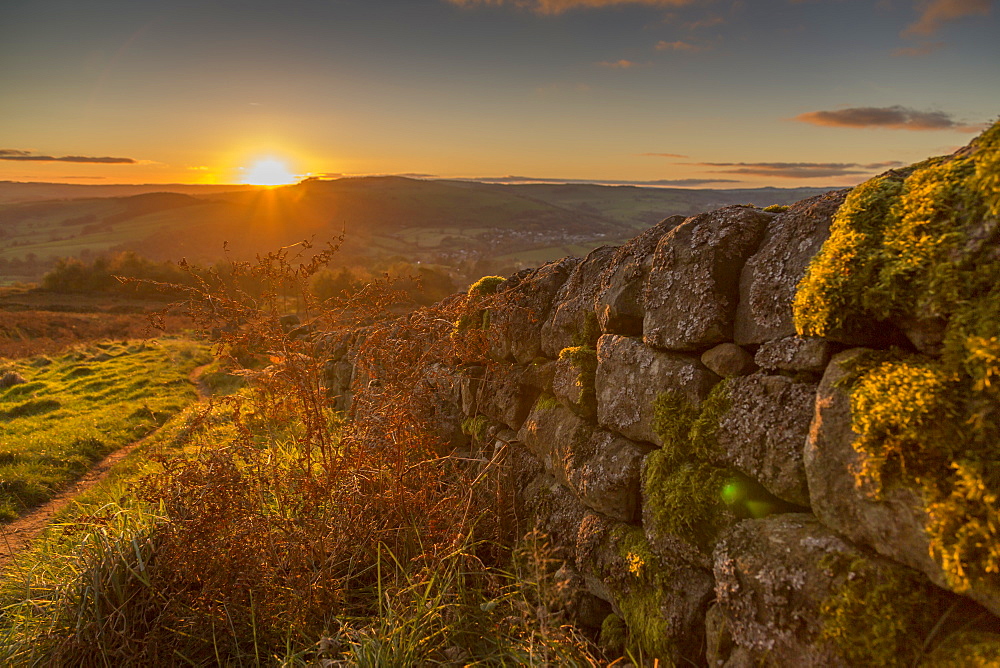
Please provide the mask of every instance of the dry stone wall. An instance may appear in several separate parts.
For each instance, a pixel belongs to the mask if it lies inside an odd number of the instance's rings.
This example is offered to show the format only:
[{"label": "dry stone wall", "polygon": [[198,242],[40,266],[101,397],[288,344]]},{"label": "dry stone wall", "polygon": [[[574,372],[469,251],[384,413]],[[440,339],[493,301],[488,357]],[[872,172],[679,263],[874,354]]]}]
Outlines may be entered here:
[{"label": "dry stone wall", "polygon": [[[1000,576],[996,569],[970,582],[951,578],[925,530],[934,511],[924,490],[902,474],[876,492],[866,487],[852,421],[851,364],[872,350],[922,354],[934,365],[924,341],[907,339],[906,328],[890,319],[831,329],[830,336],[801,336],[792,317],[798,283],[830,234],[832,222],[849,192],[840,190],[806,200],[779,214],[737,205],[686,219],[671,217],[620,248],[599,248],[583,259],[567,259],[512,275],[496,291],[506,304],[488,317],[492,362],[451,371],[442,397],[466,435],[455,437],[455,447],[488,454],[506,448],[521,518],[542,528],[562,550],[588,602],[576,607],[580,624],[604,627],[603,640],[614,645],[612,630],[626,626],[626,646],[641,660],[719,666],[991,665],[1000,665]],[[347,395],[350,363],[346,347],[331,364],[333,391]],[[995,488],[983,488],[986,522],[998,522]]]}]

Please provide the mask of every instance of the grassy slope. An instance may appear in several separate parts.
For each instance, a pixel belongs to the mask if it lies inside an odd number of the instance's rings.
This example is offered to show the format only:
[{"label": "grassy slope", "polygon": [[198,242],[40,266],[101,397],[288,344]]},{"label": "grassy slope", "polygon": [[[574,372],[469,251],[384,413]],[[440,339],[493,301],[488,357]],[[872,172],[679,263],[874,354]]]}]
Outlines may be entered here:
[{"label": "grassy slope", "polygon": [[107,454],[149,433],[196,398],[187,376],[194,367],[209,360],[206,345],[171,338],[159,341],[97,344],[55,357],[38,357],[18,362],[14,367],[28,382],[0,391],[0,520],[10,520],[20,511],[44,502],[70,481],[83,474],[91,464]]}]

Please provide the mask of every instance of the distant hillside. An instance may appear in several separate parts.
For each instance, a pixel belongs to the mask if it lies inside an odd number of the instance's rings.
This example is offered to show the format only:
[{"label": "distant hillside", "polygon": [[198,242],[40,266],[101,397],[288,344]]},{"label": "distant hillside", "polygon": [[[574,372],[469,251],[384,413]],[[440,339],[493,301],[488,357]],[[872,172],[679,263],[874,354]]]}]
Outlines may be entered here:
[{"label": "distant hillside", "polygon": [[[620,242],[671,214],[689,215],[732,203],[787,204],[824,191],[820,189],[692,190],[589,185],[503,185],[472,182],[419,180],[399,177],[366,177],[308,181],[282,188],[208,192],[197,186],[191,193],[158,192],[109,197],[90,197],[0,204],[0,276],[33,276],[59,257],[88,257],[115,250],[132,250],[153,259],[210,262],[223,257],[224,247],[231,257],[246,257],[311,238],[321,243],[345,234],[343,257],[352,263],[395,257],[454,265],[494,258],[510,265],[531,264],[572,254],[583,254],[597,245]],[[77,194],[107,192],[107,186],[69,186]]]},{"label": "distant hillside", "polygon": [[30,202],[57,199],[82,199],[112,197],[123,197],[140,194],[158,192],[169,192],[194,195],[243,190],[259,190],[256,186],[228,184],[224,185],[162,184],[116,185],[88,185],[59,183],[0,181],[0,204]]}]

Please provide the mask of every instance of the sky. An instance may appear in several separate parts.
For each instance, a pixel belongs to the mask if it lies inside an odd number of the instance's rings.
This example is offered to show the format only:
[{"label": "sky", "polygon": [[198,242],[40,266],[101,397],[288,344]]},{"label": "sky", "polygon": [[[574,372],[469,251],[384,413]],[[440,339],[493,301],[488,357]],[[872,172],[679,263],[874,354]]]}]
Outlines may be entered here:
[{"label": "sky", "polygon": [[283,0],[279,1],[55,0],[1,0],[0,5],[0,180],[81,183],[234,183],[260,181],[267,172],[296,177],[378,174],[519,181],[578,181],[691,187],[850,186],[886,169],[954,151],[1000,115],[1000,14],[994,0]]}]

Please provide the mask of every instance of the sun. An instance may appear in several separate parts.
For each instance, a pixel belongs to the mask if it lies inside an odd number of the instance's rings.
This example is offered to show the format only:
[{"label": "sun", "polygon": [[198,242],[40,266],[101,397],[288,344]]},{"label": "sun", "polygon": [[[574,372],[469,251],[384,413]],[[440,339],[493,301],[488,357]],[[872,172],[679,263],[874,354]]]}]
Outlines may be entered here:
[{"label": "sun", "polygon": [[283,161],[273,158],[260,159],[247,169],[243,179],[245,183],[253,185],[269,186],[286,185],[295,183],[299,180],[296,175],[291,173]]}]

